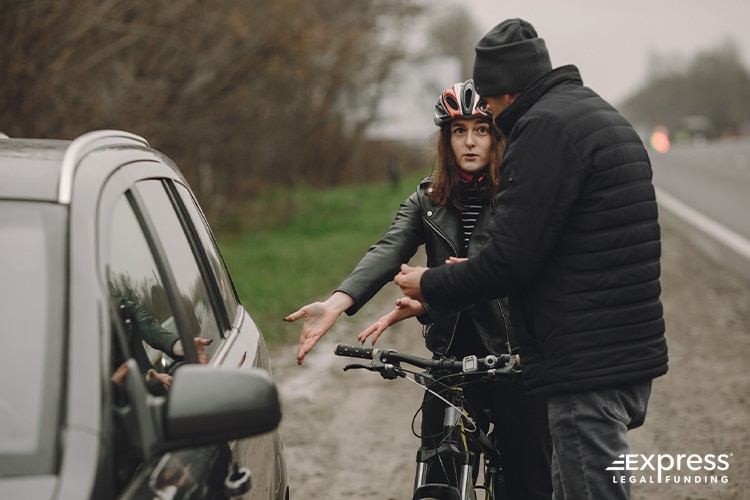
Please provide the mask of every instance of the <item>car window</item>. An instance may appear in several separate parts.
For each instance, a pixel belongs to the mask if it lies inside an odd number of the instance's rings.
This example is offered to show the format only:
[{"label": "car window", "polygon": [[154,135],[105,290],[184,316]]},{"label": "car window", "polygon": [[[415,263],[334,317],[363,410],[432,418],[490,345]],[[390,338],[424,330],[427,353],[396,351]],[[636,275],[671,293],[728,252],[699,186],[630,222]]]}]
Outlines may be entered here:
[{"label": "car window", "polygon": [[217,348],[223,332],[219,325],[205,281],[183,223],[178,216],[173,202],[161,181],[149,180],[137,183],[139,200],[153,225],[160,244],[167,259],[166,266],[174,283],[176,299],[181,301],[187,314],[187,318],[176,318],[185,321],[188,338],[199,338],[213,341],[204,349],[210,357]]},{"label": "car window", "polygon": [[[148,393],[159,396],[167,395],[171,386],[172,376],[181,364],[185,363],[183,342],[198,337],[219,338],[213,314],[201,309],[206,293],[184,233],[162,184],[155,181],[153,190],[148,186],[140,197],[128,192],[118,199],[109,222],[109,251],[107,265],[112,307],[111,389],[113,408],[113,426],[110,440],[113,444],[113,471],[116,491],[120,491],[128,485],[143,461],[142,437],[148,433],[136,410],[138,395],[127,388],[129,377],[136,375],[142,378]],[[147,218],[137,207],[145,207],[149,213],[148,218],[155,228],[158,239],[152,237]],[[136,360],[139,373],[132,373],[125,362],[130,359]],[[214,344],[200,348],[209,354],[216,348]],[[158,255],[167,255],[170,262],[164,263]],[[154,210],[160,212],[154,218]]]},{"label": "car window", "polygon": [[61,388],[65,332],[65,241],[66,216],[63,207],[40,203],[0,201],[0,240],[2,248],[0,263],[0,313],[3,335],[3,360],[0,366],[0,475],[10,475],[34,473],[41,474],[52,472],[56,465],[54,457]]},{"label": "car window", "polygon": [[175,353],[175,345],[180,338],[173,309],[167,296],[161,271],[158,267],[145,234],[128,198],[122,195],[116,206],[110,227],[109,283],[111,296],[121,323],[124,338],[114,344],[114,369],[118,368],[127,358],[132,357],[137,361],[142,374],[151,376],[150,390],[155,393],[163,393],[163,384],[159,384],[150,370],[154,370],[157,374],[169,374],[183,358]]},{"label": "car window", "polygon": [[185,186],[176,183],[175,187],[183,202],[186,210],[192,221],[199,239],[208,258],[211,269],[220,288],[219,293],[229,319],[234,320],[236,315],[239,301],[229,273],[209,226],[192,195]]}]

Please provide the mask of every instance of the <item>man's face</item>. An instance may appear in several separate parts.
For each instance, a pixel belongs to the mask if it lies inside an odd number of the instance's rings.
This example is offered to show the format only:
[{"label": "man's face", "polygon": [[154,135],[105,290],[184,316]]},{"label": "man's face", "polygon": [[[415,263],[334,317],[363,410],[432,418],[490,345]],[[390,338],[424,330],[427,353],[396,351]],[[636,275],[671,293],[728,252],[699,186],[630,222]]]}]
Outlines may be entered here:
[{"label": "man's face", "polygon": [[487,104],[491,111],[493,116],[497,116],[511,104],[513,100],[510,95],[506,94],[505,95],[489,97],[483,97],[483,99]]}]

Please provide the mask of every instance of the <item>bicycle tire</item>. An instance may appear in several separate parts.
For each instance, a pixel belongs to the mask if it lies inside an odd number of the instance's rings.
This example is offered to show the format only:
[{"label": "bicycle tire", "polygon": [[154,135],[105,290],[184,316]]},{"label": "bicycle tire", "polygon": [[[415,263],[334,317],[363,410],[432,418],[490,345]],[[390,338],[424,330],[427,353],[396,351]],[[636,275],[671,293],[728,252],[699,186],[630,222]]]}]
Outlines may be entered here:
[{"label": "bicycle tire", "polygon": [[436,483],[434,484],[427,484],[420,486],[414,494],[411,500],[461,500],[461,495],[457,488],[446,484]]}]

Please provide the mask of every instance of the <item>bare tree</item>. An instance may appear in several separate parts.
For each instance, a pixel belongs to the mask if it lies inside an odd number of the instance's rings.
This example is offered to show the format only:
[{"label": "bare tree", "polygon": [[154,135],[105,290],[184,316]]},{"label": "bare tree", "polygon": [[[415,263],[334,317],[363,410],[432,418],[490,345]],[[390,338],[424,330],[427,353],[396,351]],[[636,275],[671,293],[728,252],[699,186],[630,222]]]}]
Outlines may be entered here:
[{"label": "bare tree", "polygon": [[[750,74],[743,64],[736,44],[730,40],[716,48],[699,53],[692,60],[679,64],[656,64],[645,85],[622,104],[623,112],[635,123],[649,126],[664,125],[675,132],[691,123],[701,123],[701,133],[710,136],[718,134],[734,134],[745,124],[750,123]],[[655,56],[652,60],[662,60],[667,56]]]},{"label": "bare tree", "polygon": [[343,165],[351,161],[393,62],[406,56],[400,49],[400,35],[420,10],[412,0],[250,0],[243,2],[223,0],[5,0],[0,16],[0,33],[5,45],[0,54],[0,64],[4,69],[4,83],[0,90],[0,129],[14,136],[74,137],[93,128],[123,128],[143,135],[177,161],[189,179],[204,196],[204,204],[243,195],[267,186],[298,181],[329,183],[340,180]]},{"label": "bare tree", "polygon": [[461,64],[461,73],[465,79],[472,78],[476,44],[480,39],[482,34],[469,13],[463,6],[456,5],[445,11],[441,11],[442,15],[434,20],[428,32],[433,55],[444,55],[457,57]]}]

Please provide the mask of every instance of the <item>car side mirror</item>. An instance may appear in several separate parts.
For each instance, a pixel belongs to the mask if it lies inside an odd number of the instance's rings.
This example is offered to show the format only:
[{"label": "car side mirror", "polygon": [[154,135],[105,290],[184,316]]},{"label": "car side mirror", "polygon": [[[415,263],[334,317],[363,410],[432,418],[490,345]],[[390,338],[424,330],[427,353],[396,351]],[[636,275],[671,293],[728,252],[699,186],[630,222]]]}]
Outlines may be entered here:
[{"label": "car side mirror", "polygon": [[261,369],[244,369],[185,364],[176,370],[165,406],[162,420],[165,445],[172,449],[204,445],[262,434],[277,429],[281,419],[280,401],[276,385],[268,372]]}]

